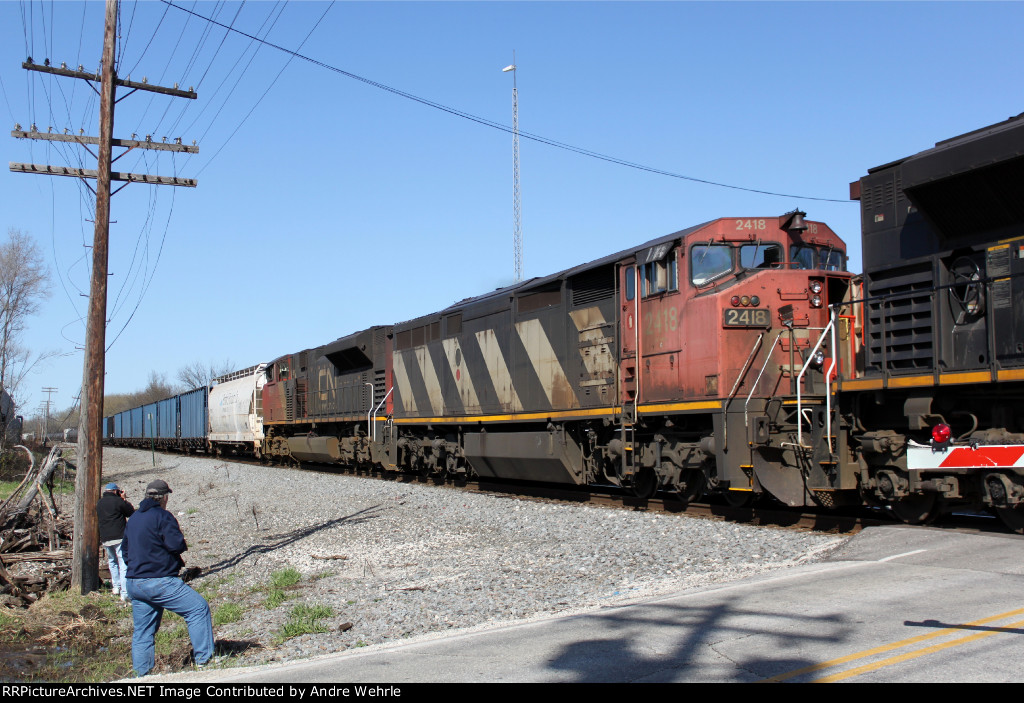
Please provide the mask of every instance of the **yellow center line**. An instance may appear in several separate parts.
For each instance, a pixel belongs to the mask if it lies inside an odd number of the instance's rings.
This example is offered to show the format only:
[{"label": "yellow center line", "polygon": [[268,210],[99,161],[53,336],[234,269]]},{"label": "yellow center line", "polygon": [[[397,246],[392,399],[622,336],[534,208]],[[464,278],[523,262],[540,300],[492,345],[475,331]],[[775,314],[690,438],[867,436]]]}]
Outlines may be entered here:
[{"label": "yellow center line", "polygon": [[[971,622],[957,627],[946,628],[927,634],[917,636],[842,657],[763,679],[762,682],[781,682],[804,674],[822,670],[865,658],[957,632],[966,627],[981,625],[1005,618],[1024,614],[1024,609],[1018,609]],[[866,665],[842,674],[835,675],[816,680],[818,682],[841,680],[887,664],[912,658],[953,645],[977,639],[979,635],[973,635],[968,637],[920,650],[921,654],[915,653],[894,657],[872,665]],[[1017,626],[1023,623],[1013,623],[1007,627]],[[987,636],[996,632],[980,633]]]},{"label": "yellow center line", "polygon": [[[812,683],[823,683],[839,681],[894,664],[910,660],[945,649],[978,640],[992,635],[999,634],[999,631],[988,631],[970,635],[943,643],[930,646],[923,649],[896,656],[871,664],[861,666],[846,672],[842,672],[812,681]],[[1008,628],[1018,627],[1024,625],[1024,621],[1018,621],[1004,626]]]}]

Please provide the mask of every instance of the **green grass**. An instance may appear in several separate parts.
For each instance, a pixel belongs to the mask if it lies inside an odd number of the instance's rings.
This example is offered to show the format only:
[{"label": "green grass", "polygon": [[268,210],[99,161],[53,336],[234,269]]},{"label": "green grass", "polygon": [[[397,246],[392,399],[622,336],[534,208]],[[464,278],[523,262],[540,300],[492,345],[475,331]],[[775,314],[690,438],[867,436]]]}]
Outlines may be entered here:
[{"label": "green grass", "polygon": [[285,569],[273,572],[271,575],[271,581],[272,587],[279,588],[286,588],[298,584],[301,580],[301,574],[298,570],[289,567]]},{"label": "green grass", "polygon": [[189,508],[185,511],[187,515],[192,515],[197,513],[199,509],[192,507],[194,508]]},{"label": "green grass", "polygon": [[20,481],[0,481],[0,500],[5,500],[10,497],[16,488],[20,485]]},{"label": "green grass", "polygon": [[319,621],[323,619],[333,616],[334,612],[330,607],[322,605],[309,606],[303,603],[292,608],[289,619],[285,624],[275,635],[275,643],[279,644],[291,638],[306,634],[327,632],[328,628]]},{"label": "green grass", "polygon": [[278,607],[290,597],[285,591],[294,587],[301,581],[301,573],[295,569],[291,567],[271,573],[271,585],[258,589],[267,591],[267,597],[264,602],[264,606],[268,609],[272,609]]},{"label": "green grass", "polygon": [[238,621],[243,616],[244,612],[243,608],[237,604],[232,602],[228,602],[217,607],[213,615],[213,625],[218,626]]},{"label": "green grass", "polygon": [[[18,628],[21,622],[20,618],[13,614],[0,610],[0,631],[10,628]],[[4,632],[3,636],[13,636],[17,633],[10,633]]]},{"label": "green grass", "polygon": [[279,606],[287,600],[288,596],[283,590],[272,588],[268,592],[267,597],[264,602],[264,607],[268,609],[273,609]]},{"label": "green grass", "polygon": [[209,600],[217,595],[220,588],[230,583],[232,579],[225,577],[218,577],[220,578],[207,579],[200,583],[191,585],[195,590]]},{"label": "green grass", "polygon": [[166,655],[172,652],[181,641],[189,638],[187,627],[183,618],[170,611],[165,610],[160,628],[156,634],[155,639],[156,651],[158,655]]},{"label": "green grass", "polygon": [[[0,501],[5,500],[11,496],[21,483],[21,481],[5,481],[0,481]],[[74,491],[74,481],[62,481],[58,480],[54,482],[54,493],[63,495],[72,494]]]}]

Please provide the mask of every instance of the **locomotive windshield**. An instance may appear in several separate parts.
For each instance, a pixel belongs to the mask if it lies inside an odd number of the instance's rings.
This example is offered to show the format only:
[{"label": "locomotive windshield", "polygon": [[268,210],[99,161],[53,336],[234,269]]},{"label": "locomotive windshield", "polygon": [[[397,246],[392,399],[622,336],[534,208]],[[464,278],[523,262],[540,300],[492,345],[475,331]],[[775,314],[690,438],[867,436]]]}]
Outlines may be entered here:
[{"label": "locomotive windshield", "polygon": [[779,244],[758,242],[752,245],[745,245],[740,247],[740,264],[746,268],[773,268],[781,266],[784,257],[782,248]]},{"label": "locomotive windshield", "polygon": [[695,245],[691,251],[691,281],[696,286],[701,286],[732,271],[733,263],[732,246],[724,244],[709,244]]}]

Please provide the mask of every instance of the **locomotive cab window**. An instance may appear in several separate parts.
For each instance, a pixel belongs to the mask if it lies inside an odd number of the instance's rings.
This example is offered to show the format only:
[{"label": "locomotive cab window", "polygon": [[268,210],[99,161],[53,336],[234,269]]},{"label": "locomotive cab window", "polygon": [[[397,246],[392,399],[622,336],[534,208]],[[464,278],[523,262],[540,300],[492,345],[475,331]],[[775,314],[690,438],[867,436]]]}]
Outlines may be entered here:
[{"label": "locomotive cab window", "polygon": [[827,271],[846,271],[842,253],[834,249],[829,249],[821,253],[821,268]]},{"label": "locomotive cab window", "polygon": [[793,269],[812,269],[816,268],[816,248],[811,246],[793,245],[790,250],[790,256]]},{"label": "locomotive cab window", "polygon": [[745,268],[776,268],[781,266],[783,261],[783,251],[780,245],[773,243],[762,243],[740,246],[740,265]]},{"label": "locomotive cab window", "polygon": [[832,248],[822,248],[806,245],[795,245],[791,247],[790,254],[793,269],[820,269],[828,271],[846,271],[845,267],[843,253]]},{"label": "locomotive cab window", "polygon": [[728,245],[708,243],[694,246],[691,250],[691,281],[696,286],[702,286],[733,271],[733,260],[732,247]]},{"label": "locomotive cab window", "polygon": [[670,291],[678,290],[676,251],[672,250],[663,260],[643,264],[640,268],[641,280],[641,293],[644,298]]}]

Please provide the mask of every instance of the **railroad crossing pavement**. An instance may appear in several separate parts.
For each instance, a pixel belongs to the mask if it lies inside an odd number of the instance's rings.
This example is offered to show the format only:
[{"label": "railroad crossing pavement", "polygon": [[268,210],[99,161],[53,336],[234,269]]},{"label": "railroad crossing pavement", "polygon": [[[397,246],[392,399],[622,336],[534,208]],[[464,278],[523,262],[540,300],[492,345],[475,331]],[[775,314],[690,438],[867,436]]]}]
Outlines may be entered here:
[{"label": "railroad crossing pavement", "polygon": [[369,682],[395,684],[410,682],[706,682],[807,681],[999,682],[1024,680],[1024,539],[1010,535],[961,533],[895,526],[864,529],[828,561],[727,584],[591,612],[334,655],[282,665],[183,673],[153,678],[154,682],[291,683]]}]

